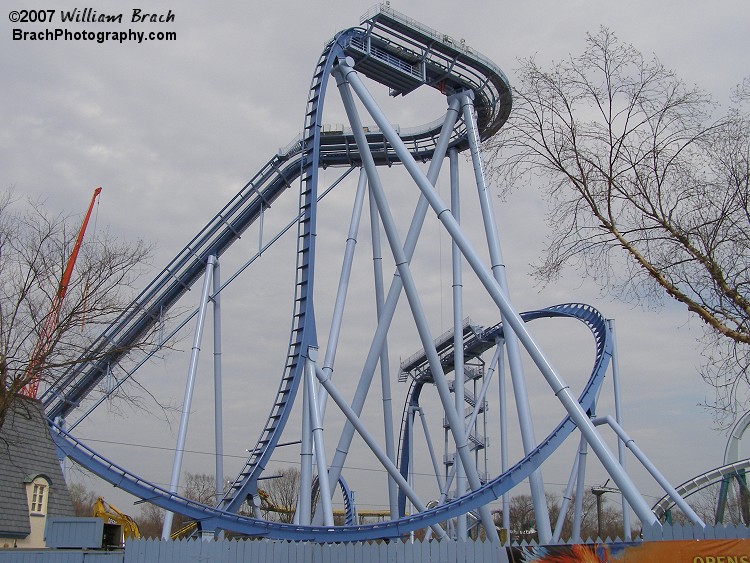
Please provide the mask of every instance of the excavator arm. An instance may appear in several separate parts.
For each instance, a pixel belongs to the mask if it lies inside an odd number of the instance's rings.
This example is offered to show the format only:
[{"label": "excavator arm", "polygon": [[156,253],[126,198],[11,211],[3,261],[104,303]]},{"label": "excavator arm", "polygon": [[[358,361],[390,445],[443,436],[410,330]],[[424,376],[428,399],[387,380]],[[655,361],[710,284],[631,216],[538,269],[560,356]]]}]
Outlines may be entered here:
[{"label": "excavator arm", "polygon": [[105,501],[102,497],[98,497],[93,508],[93,516],[104,519],[105,523],[111,523],[121,525],[123,532],[123,539],[140,539],[141,536],[139,528],[135,520],[131,517],[123,513],[113,506]]}]

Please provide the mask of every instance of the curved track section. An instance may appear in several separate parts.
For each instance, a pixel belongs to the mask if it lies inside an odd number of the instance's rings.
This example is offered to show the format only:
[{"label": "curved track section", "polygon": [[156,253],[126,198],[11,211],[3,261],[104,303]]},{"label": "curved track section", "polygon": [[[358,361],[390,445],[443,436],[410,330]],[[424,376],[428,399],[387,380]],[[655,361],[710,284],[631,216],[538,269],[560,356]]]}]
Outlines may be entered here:
[{"label": "curved track section", "polygon": [[[458,499],[414,515],[378,524],[341,527],[329,527],[285,525],[247,517],[190,501],[142,479],[103,457],[53,424],[53,439],[66,455],[99,476],[132,494],[168,510],[179,512],[190,518],[202,521],[204,530],[214,527],[251,535],[275,537],[279,539],[317,541],[352,541],[401,536],[405,533],[450,519],[495,500],[522,482],[551,455],[576,427],[571,420],[567,418],[531,452],[507,471],[479,488]],[[580,396],[580,402],[587,410],[592,408],[611,354],[611,341],[605,319],[592,307],[580,304],[562,305],[528,313],[524,317],[526,321],[536,318],[559,316],[575,317],[589,325],[595,337],[597,348],[597,360],[591,376]],[[489,340],[494,344],[495,337],[501,336],[502,325],[497,325],[486,330],[477,342]]]},{"label": "curved track section", "polygon": [[731,432],[725,448],[724,464],[729,464],[734,463],[740,460],[740,444],[744,434],[750,426],[750,412],[747,412],[741,417],[734,426]]},{"label": "curved track section", "polygon": [[[501,127],[510,112],[510,90],[506,79],[498,67],[479,54],[438,41],[437,34],[421,26],[418,33],[397,13],[386,9],[373,14],[364,27],[344,31],[327,45],[314,71],[305,116],[303,136],[271,159],[241,191],[175,258],[81,358],[98,358],[93,361],[81,361],[61,375],[41,397],[50,420],[65,419],[105,376],[109,369],[123,360],[127,350],[154,330],[171,308],[203,274],[209,256],[224,253],[276,198],[297,179],[301,179],[299,202],[297,273],[293,320],[287,357],[274,404],[251,455],[222,502],[222,509],[237,510],[246,497],[257,492],[257,479],[264,469],[284,427],[298,388],[301,370],[300,353],[316,343],[311,297],[313,288],[318,171],[321,166],[339,165],[356,166],[361,161],[351,131],[344,130],[322,133],[322,110],[331,70],[337,58],[352,57],[358,71],[391,87],[393,95],[404,94],[425,83],[446,93],[468,89],[474,92],[482,135],[490,135]],[[415,159],[430,160],[440,124],[432,123],[401,132]],[[389,165],[398,160],[381,133],[374,129],[367,136],[377,165]],[[453,145],[466,148],[465,131],[459,127],[453,132]],[[417,63],[412,59],[420,52],[425,54]]]},{"label": "curved track section", "polygon": [[[315,222],[318,191],[318,170],[324,163],[322,137],[322,113],[328,83],[334,65],[338,59],[352,56],[359,71],[377,81],[391,86],[392,94],[403,94],[423,84],[437,85],[445,92],[472,88],[479,100],[478,111],[484,118],[483,129],[488,130],[500,127],[507,117],[508,106],[499,103],[498,84],[508,87],[504,77],[483,63],[479,70],[487,74],[483,83],[476,79],[478,72],[469,65],[459,64],[455,57],[451,62],[456,70],[451,74],[444,53],[436,49],[431,66],[424,60],[420,66],[404,64],[404,57],[420,44],[411,36],[413,43],[405,45],[404,28],[394,24],[399,19],[389,18],[386,27],[379,27],[377,16],[367,30],[356,28],[342,32],[326,46],[314,71],[305,112],[305,124],[301,141],[301,187],[299,205],[297,273],[292,332],[284,371],[274,404],[265,426],[243,469],[232,484],[221,504],[222,509],[237,511],[247,496],[257,494],[257,482],[279,440],[295,398],[304,365],[303,357],[308,347],[317,345],[312,297],[314,277],[316,226]],[[428,137],[415,136],[413,150],[415,157],[428,159],[434,149],[434,131],[426,126],[422,131],[432,131]],[[375,146],[382,162],[390,163],[396,160],[384,139]],[[338,153],[335,136],[324,144],[328,156]],[[455,130],[453,143],[458,146],[465,143],[463,132]],[[394,37],[387,38],[377,30],[387,30],[395,33]],[[347,144],[345,152],[351,165],[352,154]]]},{"label": "curved track section", "polygon": [[[675,489],[682,496],[688,496],[721,481],[721,486],[716,511],[716,522],[721,524],[725,512],[729,489],[729,483],[733,477],[745,480],[744,473],[750,465],[750,459],[740,459],[740,443],[744,434],[750,426],[750,411],[741,417],[733,427],[726,445],[723,465],[687,481]],[[666,495],[654,505],[653,510],[658,519],[663,521],[669,510],[676,504]]]},{"label": "curved track section", "polygon": [[[343,497],[344,507],[344,526],[353,526],[357,524],[357,517],[353,494],[343,476],[338,477],[338,485]],[[319,480],[316,475],[313,482],[312,496],[313,498],[317,497],[319,489]]]},{"label": "curved track section", "polygon": [[[381,5],[361,26],[342,32],[326,46],[313,75],[302,138],[287,149],[272,157],[250,183],[197,235],[83,357],[97,357],[96,361],[82,362],[61,375],[42,397],[49,420],[65,419],[95,387],[110,367],[124,360],[122,351],[154,330],[164,315],[202,275],[209,255],[221,255],[295,179],[300,178],[296,285],[294,315],[287,356],[275,402],[254,449],[219,508],[197,504],[144,480],[109,461],[51,423],[55,441],[67,455],[96,474],[127,491],[161,507],[202,521],[204,529],[224,529],[246,534],[296,540],[345,541],[393,537],[446,520],[493,501],[530,476],[576,427],[568,417],[535,449],[506,472],[461,498],[411,516],[373,525],[332,527],[282,525],[235,514],[245,499],[257,489],[257,480],[277,443],[290,412],[298,386],[307,348],[316,343],[312,293],[314,271],[318,169],[330,165],[355,167],[361,164],[351,131],[323,132],[321,117],[329,75],[337,59],[351,56],[357,71],[390,88],[393,95],[403,95],[425,84],[447,94],[472,90],[482,139],[501,128],[511,109],[510,89],[502,71],[484,57]],[[564,305],[526,314],[525,320],[548,316],[571,316],[588,323],[597,341],[597,364],[579,399],[585,410],[592,409],[611,351],[606,324],[596,310],[584,305]],[[415,159],[431,159],[439,127],[438,122],[400,132]],[[398,159],[380,131],[374,130],[366,135],[377,165],[389,165]],[[451,145],[461,150],[468,146],[465,127],[460,122],[452,134]],[[503,334],[499,324],[482,334],[475,344],[481,347]]]},{"label": "curved track section", "polygon": [[[593,409],[596,394],[604,378],[611,359],[613,346],[611,336],[606,320],[599,311],[588,305],[577,303],[555,305],[544,309],[521,313],[521,318],[526,322],[542,318],[572,318],[580,321],[587,325],[593,335],[596,348],[594,361],[589,380],[578,400],[586,411]],[[406,478],[410,461],[409,456],[410,446],[405,424],[409,407],[418,407],[423,386],[433,380],[429,368],[420,372],[418,378],[412,380],[403,411],[399,455],[399,468],[402,475]],[[503,337],[503,324],[499,323],[468,339],[464,345],[464,355],[478,355],[496,345],[497,339]],[[558,425],[545,442],[555,436],[554,447],[548,449],[545,456],[538,458],[543,462],[574,428],[567,417]],[[446,373],[453,371],[453,352],[441,358]],[[399,514],[405,514],[406,500],[405,494],[399,493]]]},{"label": "curved track section", "polygon": [[[337,56],[348,56],[354,58],[356,70],[390,87],[393,95],[404,95],[421,85],[428,85],[446,93],[470,89],[474,94],[482,139],[487,138],[504,124],[510,112],[511,94],[507,79],[499,67],[477,52],[445,42],[445,37],[381,5],[380,10],[370,15],[361,28],[353,28],[340,33],[326,47],[314,72],[307,106],[304,134],[272,157],[224,208],[203,228],[94,343],[81,356],[79,362],[61,374],[40,396],[49,419],[66,418],[106,375],[108,367],[125,360],[125,351],[143,339],[203,274],[209,256],[223,254],[277,197],[303,175],[301,191],[312,189],[317,180],[317,168],[331,166],[359,166],[361,162],[352,131],[345,128],[323,132],[320,114],[332,64]],[[400,135],[416,159],[430,160],[442,121],[438,121],[410,128],[399,128]],[[366,135],[376,164],[388,166],[399,160],[380,131],[372,126]],[[457,125],[452,143],[461,150],[467,147],[465,129]]]},{"label": "curved track section", "polygon": [[[722,480],[725,476],[736,474],[750,468],[750,458],[723,465],[704,473],[683,483],[675,488],[677,492],[680,496],[685,497]],[[674,501],[666,495],[654,505],[652,510],[659,520],[663,521],[666,516],[667,511],[675,505]]]},{"label": "curved track section", "polygon": [[[746,412],[736,423],[731,432],[725,450],[724,465],[740,461],[740,444],[743,436],[750,424],[750,412]],[[728,475],[723,478],[717,504],[715,519],[716,523],[723,523],[730,490],[730,485],[732,478],[736,478],[738,482],[746,491],[747,487],[747,480],[744,470],[734,474]],[[750,523],[750,516],[746,508],[743,520]],[[745,501],[744,506],[748,505]]]}]

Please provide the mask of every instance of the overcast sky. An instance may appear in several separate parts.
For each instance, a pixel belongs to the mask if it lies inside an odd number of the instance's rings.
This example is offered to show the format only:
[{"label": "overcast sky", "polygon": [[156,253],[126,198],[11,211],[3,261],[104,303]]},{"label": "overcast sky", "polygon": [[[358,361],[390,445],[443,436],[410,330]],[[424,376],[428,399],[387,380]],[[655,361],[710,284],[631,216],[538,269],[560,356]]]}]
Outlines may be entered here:
[{"label": "overcast sky", "polygon": [[[0,94],[0,185],[33,198],[44,197],[50,210],[82,214],[96,185],[103,187],[95,225],[130,241],[138,237],[155,244],[154,276],[269,159],[300,132],[311,74],[324,43],[339,30],[356,25],[372,4],[348,1],[242,3],[238,2],[152,1],[143,11],[174,15],[174,23],[129,24],[134,3],[98,0],[90,3],[56,2],[54,25],[13,23],[4,15],[0,68],[4,82]],[[549,229],[544,223],[545,203],[537,187],[524,187],[506,201],[495,200],[513,299],[520,311],[567,301],[589,302],[617,322],[626,427],[645,452],[675,485],[721,463],[726,436],[713,430],[711,416],[699,406],[712,392],[698,375],[700,327],[683,308],[670,304],[652,311],[613,300],[571,271],[557,285],[540,290],[528,275],[529,265],[539,254]],[[655,54],[688,82],[698,84],[724,103],[732,87],[748,75],[750,5],[746,2],[607,1],[452,2],[433,0],[392,2],[392,7],[471,46],[499,64],[513,84],[518,58],[536,55],[541,64],[583,50],[586,32],[596,32],[603,24],[647,55]],[[227,342],[237,341],[234,349],[225,350],[228,365],[227,430],[228,475],[240,465],[245,448],[252,448],[276,387],[288,337],[290,302],[280,288],[293,276],[293,236],[285,249],[260,264],[260,271],[225,298]],[[148,417],[114,409],[97,415],[97,426],[82,430],[81,437],[168,448],[159,450],[101,444],[103,450],[125,466],[144,472],[155,482],[168,482],[176,423],[157,436],[158,414]],[[449,245],[435,226],[423,248],[422,281],[438,295],[425,298],[435,335],[447,328],[450,290]],[[13,29],[39,32],[47,27],[97,31],[176,31],[176,41],[124,42],[13,40]],[[189,335],[178,353],[149,368],[140,381],[164,401],[176,404],[182,398],[190,341]],[[392,121],[406,127],[431,121],[440,115],[442,101],[431,92],[383,102]],[[333,200],[321,219],[321,232],[331,236],[329,274],[336,279],[348,221],[350,195]],[[201,374],[188,450],[210,451],[211,426],[210,373]],[[60,24],[60,12],[89,7],[102,14],[124,14],[122,24]],[[576,371],[581,356],[550,329],[548,336],[553,362],[562,370]],[[259,233],[252,228],[222,270],[223,277],[254,252]],[[288,191],[269,215],[266,234],[289,219],[297,197]],[[186,456],[185,471],[212,471],[210,455]],[[346,343],[368,342],[355,307]],[[393,374],[399,358],[419,348],[413,335],[394,345]],[[547,481],[566,482],[569,458],[550,468]],[[649,503],[661,494],[656,486],[634,471]],[[6,12],[44,7],[24,0],[5,1]],[[532,394],[544,406],[550,391],[531,383]],[[279,468],[299,458],[291,449],[277,456]],[[406,386],[394,384],[397,421]],[[366,489],[368,473],[360,471],[353,488]],[[340,351],[341,362],[357,363],[355,352]],[[476,314],[483,325],[497,322],[483,309]],[[555,423],[541,417],[538,438]],[[341,171],[326,170],[321,181],[332,182]],[[353,293],[367,299],[369,285],[362,283]],[[396,203],[408,210],[415,198],[406,195]],[[327,431],[329,453],[333,451],[337,431]],[[341,121],[340,113],[331,101],[330,121]],[[583,358],[591,351],[582,333]],[[575,381],[584,378],[585,373],[564,375]],[[497,457],[497,441],[488,454]],[[372,463],[363,453],[361,466]],[[424,401],[438,402],[434,392]]]}]

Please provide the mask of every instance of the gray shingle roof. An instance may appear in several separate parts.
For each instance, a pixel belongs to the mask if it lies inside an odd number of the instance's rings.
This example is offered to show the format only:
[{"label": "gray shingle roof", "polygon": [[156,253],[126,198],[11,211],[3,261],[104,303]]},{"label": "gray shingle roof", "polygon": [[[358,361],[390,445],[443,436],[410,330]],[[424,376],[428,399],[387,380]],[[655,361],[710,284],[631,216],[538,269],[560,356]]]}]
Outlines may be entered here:
[{"label": "gray shingle roof", "polygon": [[26,537],[30,532],[29,511],[24,481],[41,474],[51,480],[47,502],[47,516],[74,516],[71,498],[49,432],[39,401],[19,396],[13,405],[0,432],[0,537]]}]

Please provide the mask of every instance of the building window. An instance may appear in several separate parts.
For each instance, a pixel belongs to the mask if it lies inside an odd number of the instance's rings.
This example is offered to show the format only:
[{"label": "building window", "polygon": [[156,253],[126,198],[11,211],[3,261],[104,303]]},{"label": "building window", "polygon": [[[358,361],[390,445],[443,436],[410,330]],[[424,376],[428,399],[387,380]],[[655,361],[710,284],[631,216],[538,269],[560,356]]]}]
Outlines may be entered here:
[{"label": "building window", "polygon": [[33,488],[31,501],[31,505],[30,509],[31,513],[44,513],[45,501],[45,497],[47,486],[43,484],[38,483],[34,483]]}]

